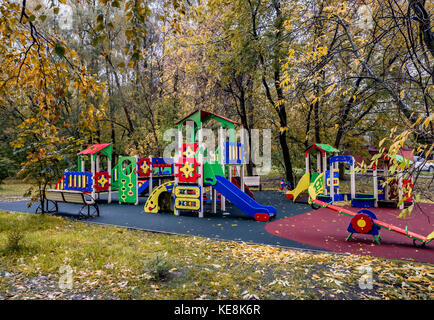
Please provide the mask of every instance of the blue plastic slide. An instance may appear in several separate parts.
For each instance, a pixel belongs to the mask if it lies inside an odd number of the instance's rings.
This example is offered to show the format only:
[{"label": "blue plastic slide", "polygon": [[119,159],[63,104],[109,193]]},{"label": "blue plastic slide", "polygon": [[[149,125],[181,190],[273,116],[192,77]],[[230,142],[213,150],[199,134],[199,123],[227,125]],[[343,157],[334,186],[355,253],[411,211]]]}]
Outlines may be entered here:
[{"label": "blue plastic slide", "polygon": [[256,220],[264,221],[268,221],[268,219],[276,215],[276,209],[272,206],[264,206],[259,204],[253,199],[248,195],[242,191],[228,180],[222,176],[218,175],[215,175],[216,183],[212,186],[220,193],[236,206],[248,215]]},{"label": "blue plastic slide", "polygon": [[139,187],[138,191],[138,195],[142,194],[149,186],[149,180],[145,180],[147,181],[144,181],[142,185]]}]

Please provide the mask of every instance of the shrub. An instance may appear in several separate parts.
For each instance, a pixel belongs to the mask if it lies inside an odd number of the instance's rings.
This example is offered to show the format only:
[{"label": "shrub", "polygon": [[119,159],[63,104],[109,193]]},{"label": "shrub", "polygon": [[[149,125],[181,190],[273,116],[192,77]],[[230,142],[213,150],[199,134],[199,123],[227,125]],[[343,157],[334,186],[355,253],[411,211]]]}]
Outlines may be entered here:
[{"label": "shrub", "polygon": [[165,256],[161,254],[157,254],[152,258],[146,261],[145,264],[145,271],[146,271],[151,275],[152,279],[157,280],[161,280],[166,279],[169,274],[169,270],[173,267],[172,266],[170,262]]},{"label": "shrub", "polygon": [[7,235],[6,250],[11,252],[15,252],[20,250],[22,247],[22,241],[24,237],[24,235],[23,231],[16,227],[13,227],[12,229],[8,231]]}]

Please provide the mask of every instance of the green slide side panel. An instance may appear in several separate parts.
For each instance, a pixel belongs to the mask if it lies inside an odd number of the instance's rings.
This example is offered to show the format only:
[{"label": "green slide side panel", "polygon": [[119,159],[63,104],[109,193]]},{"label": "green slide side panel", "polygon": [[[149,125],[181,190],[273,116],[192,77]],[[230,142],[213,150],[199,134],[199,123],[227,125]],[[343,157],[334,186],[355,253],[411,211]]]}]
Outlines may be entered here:
[{"label": "green slide side panel", "polygon": [[215,175],[224,176],[224,173],[221,164],[217,163],[212,164],[210,163],[204,163],[204,182],[213,185],[215,185],[217,181],[216,180]]},{"label": "green slide side panel", "polygon": [[319,174],[318,172],[312,172],[311,175],[310,183],[313,183],[315,181]]},{"label": "green slide side panel", "polygon": [[[119,157],[118,183],[119,189],[118,188],[119,196],[119,202],[124,203],[137,203],[137,166],[136,161],[137,161],[135,157]],[[130,162],[126,167],[122,164],[125,162]]]}]

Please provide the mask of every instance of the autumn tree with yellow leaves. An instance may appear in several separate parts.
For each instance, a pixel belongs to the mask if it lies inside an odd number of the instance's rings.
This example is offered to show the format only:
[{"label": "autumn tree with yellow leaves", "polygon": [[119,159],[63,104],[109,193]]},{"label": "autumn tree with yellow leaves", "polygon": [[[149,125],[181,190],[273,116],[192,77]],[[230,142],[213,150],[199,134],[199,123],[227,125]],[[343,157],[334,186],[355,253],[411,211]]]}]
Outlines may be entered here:
[{"label": "autumn tree with yellow leaves", "polygon": [[[331,0],[251,0],[165,1],[147,0],[75,0],[27,1],[5,1],[0,10],[0,60],[3,67],[0,74],[0,122],[5,127],[0,137],[0,161],[20,162],[20,174],[39,181],[36,194],[43,195],[42,190],[75,161],[73,155],[84,143],[113,142],[115,154],[143,154],[160,156],[167,142],[163,134],[176,120],[196,108],[204,108],[240,121],[250,134],[254,128],[272,128],[272,163],[289,182],[296,183],[296,168],[303,166],[302,151],[313,142],[325,142],[350,153],[359,153],[366,145],[374,145],[394,155],[403,147],[412,147],[418,154],[430,159],[433,145],[433,38],[432,25],[433,3],[421,0],[394,1],[364,0],[335,1]],[[59,28],[65,6],[71,8],[73,20],[69,29]],[[254,174],[254,163],[249,163],[249,174]],[[11,142],[16,153],[12,155]]]},{"label": "autumn tree with yellow leaves", "polygon": [[[55,34],[46,34],[39,29],[35,14],[41,7],[40,5],[30,10],[25,0],[21,4],[14,1],[6,1],[0,9],[1,30],[0,37],[0,60],[3,65],[0,82],[0,105],[8,112],[15,115],[16,139],[11,143],[17,153],[23,154],[23,160],[19,165],[19,175],[37,186],[27,193],[33,196],[33,200],[43,202],[45,188],[58,175],[59,163],[92,135],[95,125],[104,115],[104,85],[93,75],[88,73],[85,66],[81,64],[75,52],[67,47],[65,43]],[[79,136],[69,132],[71,125],[75,121]],[[71,115],[70,102],[75,101],[76,110]]]}]

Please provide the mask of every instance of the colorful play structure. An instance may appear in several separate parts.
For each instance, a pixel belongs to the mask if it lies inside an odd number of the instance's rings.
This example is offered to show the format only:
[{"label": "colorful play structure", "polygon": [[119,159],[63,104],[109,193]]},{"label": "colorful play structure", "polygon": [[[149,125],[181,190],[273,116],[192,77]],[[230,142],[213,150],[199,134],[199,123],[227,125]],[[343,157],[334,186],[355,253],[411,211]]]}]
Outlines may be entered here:
[{"label": "colorful play structure", "polygon": [[[78,191],[90,194],[93,199],[99,199],[101,194],[107,193],[107,200],[110,204],[112,200],[112,193],[117,191],[119,203],[127,203],[138,204],[139,196],[147,192],[152,192],[152,188],[156,181],[160,184],[162,179],[173,177],[173,162],[169,159],[148,157],[150,158],[129,157],[121,156],[118,160],[118,164],[112,168],[112,145],[109,143],[92,145],[78,153],[78,162],[77,171],[72,172],[66,171],[64,175],[55,185],[55,190],[63,190]],[[105,157],[107,160],[106,170],[102,170],[101,165],[101,157]]]},{"label": "colorful play structure", "polygon": [[[242,124],[211,112],[198,109],[182,119],[177,123],[178,143],[174,157],[170,158],[127,156],[120,156],[116,165],[112,167],[112,147],[110,143],[87,146],[84,150],[78,153],[77,172],[65,171],[64,175],[56,184],[54,191],[61,191],[61,197],[64,201],[68,192],[76,199],[78,193],[90,196],[93,202],[100,198],[101,194],[106,193],[108,202],[112,202],[112,193],[118,193],[118,203],[139,204],[139,197],[148,196],[143,211],[151,213],[168,212],[172,211],[176,215],[187,212],[197,213],[199,217],[204,217],[205,203],[210,203],[212,213],[216,213],[218,203],[222,212],[226,212],[226,201],[230,202],[256,221],[267,221],[276,216],[276,207],[258,204],[253,194],[245,184],[244,175],[245,168],[243,136],[236,136],[235,127]],[[294,189],[286,191],[286,197],[296,202],[301,197],[315,209],[322,207],[338,212],[351,218],[347,229],[349,233],[347,241],[356,233],[372,235],[377,243],[381,244],[380,230],[384,229],[404,235],[412,239],[415,245],[420,242],[422,247],[434,239],[434,231],[426,237],[378,220],[375,214],[366,208],[381,206],[402,208],[412,201],[412,181],[403,179],[400,171],[397,179],[385,184],[388,179],[389,166],[394,162],[403,162],[403,157],[397,156],[393,159],[385,153],[372,168],[373,194],[356,193],[355,160],[351,155],[339,155],[339,150],[327,144],[314,142],[305,152],[305,172]],[[215,151],[208,149],[203,136],[204,125],[212,120],[218,124],[218,146]],[[340,192],[338,163],[344,163],[350,167],[350,192]],[[364,208],[355,212],[333,205],[335,201],[351,201],[351,206]],[[311,170],[310,154],[313,150],[317,152],[317,170]],[[383,163],[383,176],[378,176],[378,163]],[[280,189],[285,190],[289,185],[280,180]],[[83,200],[85,207],[94,204]],[[61,198],[57,194],[53,193],[54,200]]]},{"label": "colorful play structure", "polygon": [[[356,193],[355,164],[354,156],[348,155],[338,155],[339,150],[327,144],[319,143],[313,143],[310,147],[305,150],[305,160],[306,168],[305,172],[294,189],[286,191],[286,197],[294,202],[308,203],[308,198],[307,191],[310,185],[322,174],[323,180],[325,187],[322,194],[317,195],[318,199],[325,202],[346,201],[351,201],[351,206],[360,208],[383,207],[398,207],[401,209],[411,204],[413,200],[412,191],[413,184],[411,179],[403,179],[401,170],[398,174],[398,178],[387,183],[389,168],[392,163],[391,158],[386,153],[377,160],[377,164],[374,164],[372,170],[373,192],[368,194],[360,193]],[[339,187],[340,182],[338,165],[341,161],[350,166],[350,192],[340,192]],[[317,151],[317,166],[316,170],[311,170],[310,161],[310,152]],[[383,176],[379,176],[378,164],[383,163]],[[404,161],[403,156],[395,156],[395,161],[400,162]],[[328,163],[329,169],[327,169],[327,153],[332,154],[328,159]]]},{"label": "colorful play structure", "polygon": [[[149,195],[144,208],[145,212],[157,213],[163,211],[173,211],[175,215],[186,212],[196,212],[200,218],[204,216],[204,202],[211,202],[212,212],[216,214],[218,202],[222,211],[226,211],[226,201],[229,201],[240,209],[246,214],[258,221],[267,221],[271,218],[276,216],[276,209],[271,206],[263,206],[256,202],[253,194],[244,182],[244,173],[245,169],[243,136],[235,137],[235,127],[242,124],[211,112],[198,109],[181,120],[177,123],[178,133],[178,150],[174,158],[141,157],[135,156],[120,156],[116,165],[112,167],[112,147],[111,143],[90,145],[78,154],[78,165],[77,171],[73,172],[66,171],[63,177],[56,183],[55,190],[66,190],[88,194],[94,199],[100,199],[101,193],[107,193],[107,202],[112,202],[112,193],[117,192],[119,203],[139,204],[139,196]],[[213,119],[220,125],[218,134],[219,140],[217,150],[207,150],[202,131],[203,125]],[[103,169],[101,157],[107,158],[107,163]]]},{"label": "colorful play structure", "polygon": [[[204,110],[196,110],[177,123],[178,135],[178,151],[174,161],[175,165],[174,182],[171,191],[174,196],[173,210],[176,216],[185,211],[192,211],[197,212],[199,217],[203,217],[204,211],[204,198],[209,199],[212,204],[212,212],[216,213],[218,201],[222,211],[226,211],[226,200],[228,200],[249,216],[259,221],[267,221],[276,215],[276,209],[271,206],[264,206],[257,203],[254,199],[249,189],[244,184],[244,137],[240,136],[238,142],[235,133],[235,126],[241,124],[232,120]],[[218,138],[218,148],[214,150],[207,150],[203,141],[203,135],[202,131],[204,124],[211,120],[216,121],[219,125]],[[156,189],[155,195],[151,194],[145,205],[145,211],[150,212],[158,211],[159,193]],[[159,187],[165,192],[169,192],[167,185]],[[226,131],[230,132],[227,137]]]},{"label": "colorful play structure", "polygon": [[[340,151],[327,144],[314,144],[305,151],[306,171],[294,189],[286,191],[286,197],[295,201],[303,192],[307,191],[307,202],[315,209],[322,207],[330,209],[347,216],[352,217],[347,229],[349,233],[346,242],[356,233],[372,235],[379,245],[382,238],[379,233],[380,229],[384,229],[404,235],[412,239],[415,247],[419,241],[422,247],[434,239],[434,231],[427,236],[420,235],[387,223],[379,220],[374,213],[366,208],[375,207],[391,207],[403,209],[413,201],[412,190],[413,185],[411,179],[403,179],[402,171],[398,171],[398,178],[385,183],[388,179],[389,166],[394,162],[400,163],[406,160],[401,156],[395,156],[394,160],[386,153],[381,156],[372,167],[373,194],[356,193],[356,183],[354,166],[355,162],[353,157],[348,155],[337,155]],[[339,193],[339,174],[338,165],[339,161],[350,165],[350,193]],[[351,207],[365,208],[356,213],[333,204],[334,201],[351,201]],[[314,172],[310,170],[309,155],[312,150],[317,150],[317,168]],[[378,176],[378,163],[383,163],[383,176]],[[329,167],[327,171],[327,152],[334,154],[328,160]]]},{"label": "colorful play structure", "polygon": [[[306,149],[304,153],[305,159],[305,172],[294,189],[286,191],[286,197],[293,200],[294,202],[298,202],[307,203],[307,196],[306,192],[311,184],[321,173],[325,173],[324,179],[325,179],[324,183],[329,187],[324,190],[326,196],[327,194],[327,190],[330,190],[330,186],[334,181],[334,188],[335,192],[339,185],[339,181],[335,171],[333,171],[333,182],[330,182],[330,171],[326,169],[327,167],[327,153],[338,154],[339,150],[327,144],[319,143],[313,143],[310,147]],[[317,151],[317,170],[311,170],[310,157],[310,153],[313,151]],[[297,200],[298,198],[302,198],[298,201]],[[305,195],[302,197],[300,196]]]},{"label": "colorful play structure", "polygon": [[324,190],[324,175],[322,172],[308,188],[309,198],[309,202],[315,210],[321,207],[336,211],[337,213],[345,215],[351,218],[347,230],[349,234],[346,239],[347,242],[354,233],[364,234],[368,234],[373,236],[377,244],[381,244],[381,237],[379,233],[380,229],[384,229],[390,231],[406,236],[413,240],[413,244],[416,246],[424,246],[434,239],[434,231],[429,234],[430,235],[425,236],[409,231],[407,227],[404,229],[400,228],[377,219],[376,215],[371,211],[367,209],[360,209],[357,213],[335,205],[329,202],[325,202],[317,199],[318,195],[322,194]]}]

